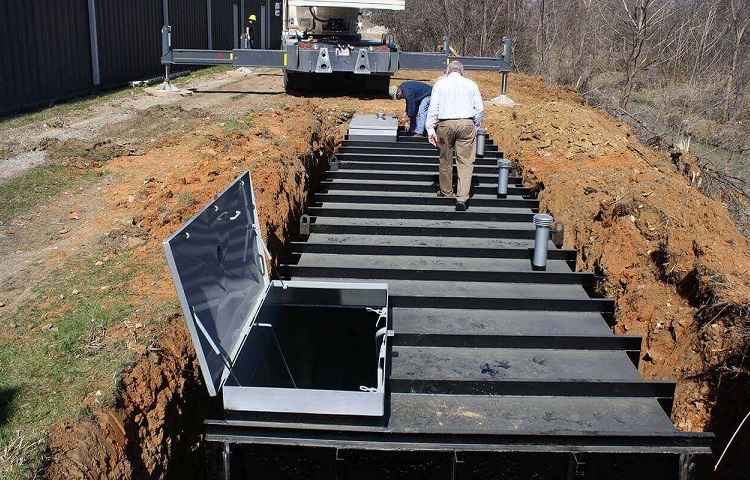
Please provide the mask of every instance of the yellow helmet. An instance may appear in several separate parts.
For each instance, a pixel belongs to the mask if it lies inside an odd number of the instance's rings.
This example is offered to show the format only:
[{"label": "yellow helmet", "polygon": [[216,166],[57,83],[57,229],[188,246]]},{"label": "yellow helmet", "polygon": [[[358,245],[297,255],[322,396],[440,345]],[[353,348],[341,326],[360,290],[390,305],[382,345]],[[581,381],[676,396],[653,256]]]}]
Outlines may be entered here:
[{"label": "yellow helmet", "polygon": [[254,15],[251,15],[247,18],[251,21],[257,21],[257,19],[256,15],[252,14]]}]

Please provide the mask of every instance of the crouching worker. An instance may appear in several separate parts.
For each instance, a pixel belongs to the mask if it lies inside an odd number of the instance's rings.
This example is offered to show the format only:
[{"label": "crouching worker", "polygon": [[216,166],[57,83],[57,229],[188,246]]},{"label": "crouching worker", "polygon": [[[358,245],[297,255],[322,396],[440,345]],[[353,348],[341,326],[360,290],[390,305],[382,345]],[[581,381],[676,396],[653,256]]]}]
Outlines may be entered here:
[{"label": "crouching worker", "polygon": [[432,87],[422,82],[414,81],[407,81],[396,87],[390,87],[389,92],[394,100],[406,99],[406,114],[409,119],[409,130],[408,135],[424,135],[428,109],[430,104],[430,98],[432,91]]},{"label": "crouching worker", "polygon": [[426,126],[430,143],[438,147],[440,151],[440,162],[439,171],[440,189],[437,193],[438,197],[453,197],[453,159],[455,151],[458,177],[455,210],[466,211],[469,197],[476,154],[476,130],[481,124],[484,114],[483,103],[479,89],[475,82],[463,77],[463,65],[458,61],[450,61],[446,71],[446,76],[436,82],[433,88]]}]

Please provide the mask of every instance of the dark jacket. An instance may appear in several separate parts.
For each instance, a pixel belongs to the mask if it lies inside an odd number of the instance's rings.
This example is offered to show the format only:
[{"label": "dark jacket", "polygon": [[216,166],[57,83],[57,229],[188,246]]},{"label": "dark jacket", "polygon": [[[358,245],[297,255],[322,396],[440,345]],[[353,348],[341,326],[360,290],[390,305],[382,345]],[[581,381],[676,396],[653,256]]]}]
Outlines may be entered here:
[{"label": "dark jacket", "polygon": [[406,81],[401,84],[400,87],[403,97],[406,101],[406,116],[413,117],[417,115],[420,103],[425,98],[431,96],[432,87],[424,83],[416,81]]}]

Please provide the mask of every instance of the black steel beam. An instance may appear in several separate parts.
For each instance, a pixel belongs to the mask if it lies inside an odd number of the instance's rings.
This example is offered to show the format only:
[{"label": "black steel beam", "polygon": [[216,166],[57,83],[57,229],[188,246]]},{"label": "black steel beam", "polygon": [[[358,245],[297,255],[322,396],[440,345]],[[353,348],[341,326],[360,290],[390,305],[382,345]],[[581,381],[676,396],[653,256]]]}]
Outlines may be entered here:
[{"label": "black steel beam", "polygon": [[[326,192],[343,190],[364,191],[370,191],[426,193],[432,193],[436,191],[434,186],[430,185],[405,185],[389,183],[356,183],[339,181],[333,182],[323,181],[320,186],[321,192]],[[534,192],[529,188],[510,186],[509,185],[507,195],[528,196]],[[472,186],[472,193],[479,194],[492,195],[497,194],[497,187]]]},{"label": "black steel beam", "polygon": [[[336,155],[337,159],[342,162],[349,161],[386,162],[421,163],[432,163],[437,165],[438,159],[438,155],[422,154],[408,154],[404,153],[398,154],[380,154],[358,153],[351,153],[343,152]],[[488,166],[492,165],[497,166],[497,158],[482,158],[477,159],[479,165]]]},{"label": "black steel beam", "polygon": [[288,277],[296,279],[313,278],[368,279],[379,280],[414,280],[437,281],[448,279],[461,282],[504,283],[551,284],[590,285],[595,282],[595,276],[588,272],[544,272],[532,271],[530,263],[528,272],[509,271],[428,270],[385,268],[356,268],[313,266],[285,265],[283,267]]},{"label": "black steel beam", "polygon": [[463,212],[449,211],[419,211],[364,209],[329,208],[325,207],[310,207],[307,214],[313,217],[334,217],[388,219],[414,219],[437,220],[472,221],[503,222],[532,222],[533,213],[507,213],[500,209],[494,212],[475,212],[469,211]]},{"label": "black steel beam", "polygon": [[[307,253],[336,254],[343,255],[376,255],[399,256],[429,256],[467,258],[483,258],[533,259],[533,248],[509,248],[505,249],[489,248],[472,248],[440,247],[401,245],[396,246],[388,245],[351,245],[336,243],[317,244],[306,242],[292,242],[293,253]],[[577,252],[572,249],[549,249],[548,254],[548,260],[554,260],[575,261]]]},{"label": "black steel beam", "polygon": [[480,298],[458,297],[414,296],[390,295],[389,299],[390,305],[394,307],[427,308],[476,309],[490,310],[494,309],[513,310],[534,310],[580,312],[597,312],[601,313],[614,312],[615,306],[614,300],[598,298],[578,299],[538,299],[516,298]]},{"label": "black steel beam", "polygon": [[393,433],[384,429],[380,432],[369,432],[344,430],[337,426],[338,430],[304,429],[297,425],[292,428],[281,428],[277,423],[266,426],[251,426],[250,422],[242,426],[235,426],[224,422],[208,420],[205,424],[207,441],[246,444],[278,445],[394,451],[447,451],[580,453],[681,453],[710,454],[713,435],[705,433],[690,433],[674,432],[667,434],[642,433],[634,432],[628,435],[618,432],[598,432],[594,435],[567,435],[563,433],[554,435],[517,434],[491,435],[472,434],[464,435],[447,434],[441,435]]},{"label": "black steel beam", "polygon": [[400,226],[358,225],[326,225],[314,223],[310,226],[310,233],[338,234],[381,235],[392,235],[446,237],[489,238],[524,239],[533,239],[535,235],[535,230],[507,229],[486,229],[451,227],[422,227]]},{"label": "black steel beam", "polygon": [[630,397],[657,397],[666,399],[673,398],[675,389],[675,382],[642,381],[552,380],[535,379],[525,380],[494,379],[486,381],[448,380],[433,380],[390,378],[389,382],[392,392],[397,393],[471,395],[539,396]]},{"label": "black steel beam", "polygon": [[567,336],[553,335],[510,335],[410,333],[401,333],[397,331],[392,342],[392,346],[408,346],[474,348],[526,348],[580,350],[605,350],[640,351],[642,341],[642,337],[637,335],[571,335]]},{"label": "black steel beam", "polygon": [[[433,154],[437,149],[427,142],[405,142],[403,138],[395,142],[371,142],[360,140],[344,140],[339,145],[339,149],[359,148],[378,149],[385,149],[394,150],[394,154],[402,153],[403,154],[409,154],[415,152],[421,152],[426,150]],[[490,143],[484,148],[493,153],[502,153],[495,144]],[[413,137],[404,137],[408,139]]]},{"label": "black steel beam", "polygon": [[[340,142],[340,148],[354,147],[377,149],[381,148],[402,149],[403,147],[429,149],[436,151],[438,147],[431,145],[426,137],[418,136],[403,136],[403,132],[398,132],[398,136],[396,141],[370,142],[363,140],[349,139],[348,135],[345,135],[345,139]],[[485,137],[485,148],[489,148],[493,150],[497,150],[498,146],[491,137]]]},{"label": "black steel beam", "polygon": [[[370,149],[358,147],[340,147],[336,155],[359,155],[368,157],[376,162],[379,156],[395,156],[404,155],[425,156],[435,159],[439,159],[439,151],[432,149],[396,149],[388,148]],[[484,155],[475,157],[475,161],[479,161],[491,159],[496,160],[502,157],[503,152],[498,152],[495,146],[495,150],[486,150]]]},{"label": "black steel beam", "polygon": [[[434,148],[425,137],[398,136],[397,141],[385,142],[376,142],[365,140],[351,140],[347,135],[340,145],[342,147],[352,146],[378,148],[386,147],[402,149],[423,148]],[[485,140],[485,146],[494,146],[495,144],[491,137]]]},{"label": "black steel beam", "polygon": [[[383,181],[398,181],[421,182],[435,183],[439,181],[438,173],[404,172],[355,172],[340,170],[326,172],[326,181],[340,180],[360,180]],[[498,183],[498,174],[492,175],[474,173],[472,177],[472,184],[477,185],[481,183]]]},{"label": "black steel beam", "polygon": [[[314,199],[318,202],[324,202],[370,204],[413,205],[440,205],[449,206],[454,204],[455,200],[450,198],[426,197],[406,197],[379,195],[333,194],[321,193],[316,193]],[[468,206],[523,208],[537,209],[539,206],[539,200],[535,199],[519,198],[508,198],[504,199],[471,199]]]},{"label": "black steel beam", "polygon": [[[338,162],[338,171],[347,170],[359,170],[369,172],[389,171],[422,173],[426,172],[435,173],[437,176],[438,168],[437,158],[432,162],[411,163],[401,162],[375,162],[353,161],[350,160]],[[496,183],[498,175],[498,169],[494,163],[490,164],[483,164],[475,165],[474,172],[494,175]],[[509,176],[509,184],[518,184],[522,183],[522,178],[515,176]],[[453,171],[454,177],[456,174],[456,169],[454,166]]]},{"label": "black steel beam", "polygon": [[[418,136],[408,136],[400,134],[399,135],[395,144],[400,145],[431,145],[426,137]],[[345,138],[345,142],[349,140],[348,134]],[[378,142],[370,142],[370,146],[374,143],[381,144]],[[393,141],[389,143],[394,143]]]},{"label": "black steel beam", "polygon": [[[363,154],[377,155],[384,154],[384,155],[403,154],[404,149],[395,147],[383,146],[361,147],[363,146],[340,146],[338,152],[340,153]],[[438,149],[430,145],[423,148],[414,148],[407,150],[411,153],[419,155],[428,155],[437,157],[440,154]],[[485,145],[485,155],[481,157],[478,157],[479,159],[491,156],[494,157],[504,152],[498,152],[498,147],[493,145]]]}]

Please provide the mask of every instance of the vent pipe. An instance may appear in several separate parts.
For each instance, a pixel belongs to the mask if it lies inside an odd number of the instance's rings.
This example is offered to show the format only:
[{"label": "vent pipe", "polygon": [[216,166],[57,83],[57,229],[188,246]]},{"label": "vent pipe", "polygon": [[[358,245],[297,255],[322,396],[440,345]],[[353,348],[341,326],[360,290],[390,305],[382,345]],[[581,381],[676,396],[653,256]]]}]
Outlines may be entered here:
[{"label": "vent pipe", "polygon": [[497,162],[498,172],[498,190],[497,194],[498,198],[507,198],[509,172],[513,163],[509,160],[500,158]]},{"label": "vent pipe", "polygon": [[476,155],[481,157],[484,156],[485,151],[486,137],[488,134],[488,130],[485,128],[478,128],[476,132]]},{"label": "vent pipe", "polygon": [[548,214],[536,214],[533,218],[533,222],[536,227],[535,243],[532,264],[532,269],[535,271],[542,271],[546,270],[546,265],[548,249],[549,237],[550,228],[554,221],[553,217]]}]

